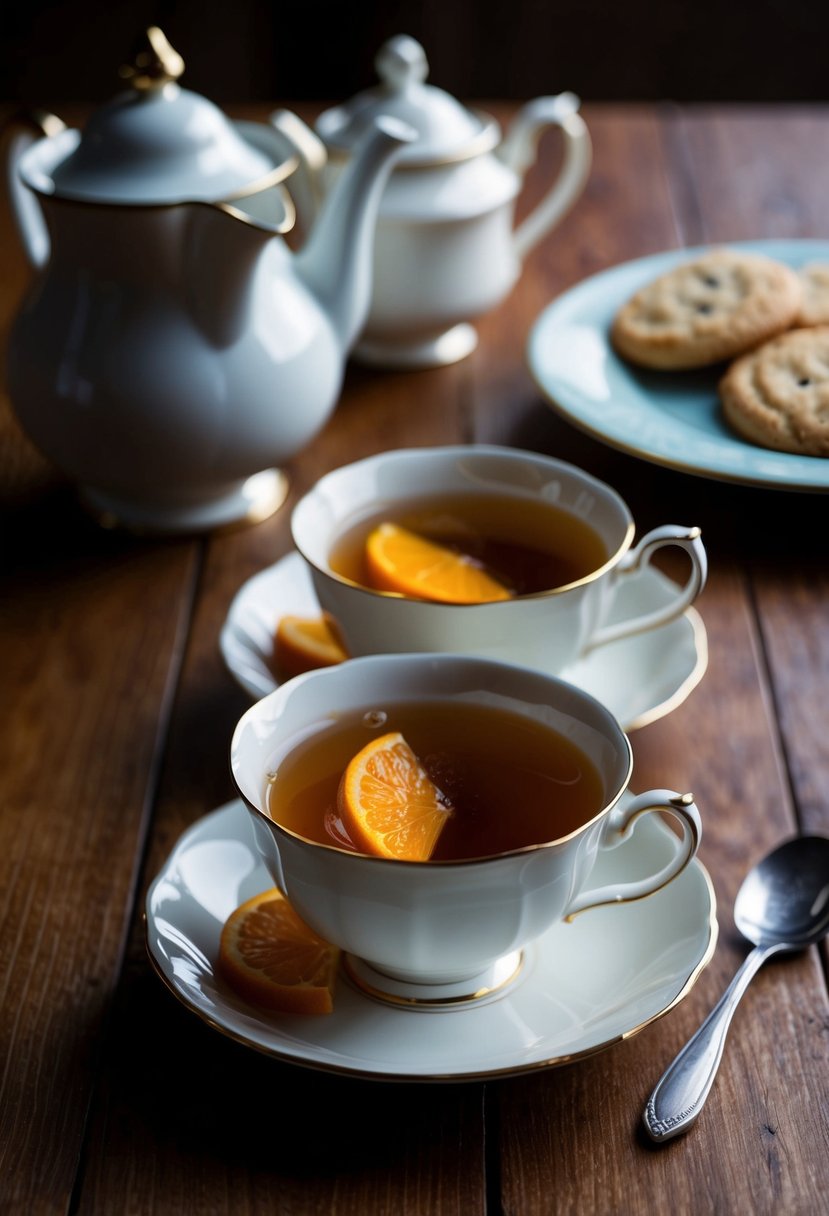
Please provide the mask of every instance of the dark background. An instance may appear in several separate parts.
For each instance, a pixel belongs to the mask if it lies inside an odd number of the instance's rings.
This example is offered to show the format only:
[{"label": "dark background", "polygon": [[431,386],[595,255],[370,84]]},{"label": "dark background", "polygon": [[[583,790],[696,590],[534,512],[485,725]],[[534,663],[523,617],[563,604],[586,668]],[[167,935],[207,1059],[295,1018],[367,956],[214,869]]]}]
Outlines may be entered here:
[{"label": "dark background", "polygon": [[283,0],[278,4],[257,0],[125,0],[108,4],[84,0],[8,0],[0,26],[0,101],[50,106],[75,100],[101,102],[120,89],[117,68],[130,58],[135,39],[148,24],[159,24],[186,61],[185,85],[218,101],[338,100],[374,83],[373,59],[379,45],[392,34],[408,33],[422,41],[431,64],[431,81],[466,99],[497,97],[518,100],[571,88],[585,100],[772,101],[829,99],[829,0],[526,0]]}]

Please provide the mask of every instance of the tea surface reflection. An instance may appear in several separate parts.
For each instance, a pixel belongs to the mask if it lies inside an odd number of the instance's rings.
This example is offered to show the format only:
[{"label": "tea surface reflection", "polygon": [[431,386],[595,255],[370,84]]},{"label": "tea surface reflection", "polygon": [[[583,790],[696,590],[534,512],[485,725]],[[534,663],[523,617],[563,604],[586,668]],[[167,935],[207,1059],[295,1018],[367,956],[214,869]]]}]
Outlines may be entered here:
[{"label": "tea surface reflection", "polygon": [[447,861],[495,855],[563,838],[584,825],[603,809],[604,784],[595,764],[573,743],[548,726],[516,713],[481,705],[420,701],[357,709],[332,721],[323,721],[293,746],[290,740],[276,764],[268,795],[268,810],[273,820],[304,838],[354,851],[338,811],[338,787],[347,764],[370,740],[387,731],[400,731],[451,808],[431,859]]}]

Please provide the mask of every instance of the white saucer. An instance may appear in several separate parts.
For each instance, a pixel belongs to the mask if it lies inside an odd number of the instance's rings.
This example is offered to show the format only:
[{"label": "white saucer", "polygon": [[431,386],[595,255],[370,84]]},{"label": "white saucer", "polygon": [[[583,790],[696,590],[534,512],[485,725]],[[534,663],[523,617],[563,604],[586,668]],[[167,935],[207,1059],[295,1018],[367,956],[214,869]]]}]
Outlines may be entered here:
[{"label": "white saucer", "polygon": [[[562,1064],[597,1052],[638,1032],[684,998],[713,954],[718,934],[714,890],[705,868],[695,859],[671,885],[643,900],[594,910],[555,926],[526,950],[521,971],[498,999],[439,1011],[388,1006],[355,989],[342,973],[338,977],[332,1014],[300,1016],[259,1013],[234,994],[215,974],[221,925],[238,903],[273,885],[254,846],[247,809],[237,800],[205,816],[184,833],[151,886],[146,901],[147,947],[155,969],[174,995],[220,1033],[275,1058],[316,1069],[380,1080],[451,1081],[499,1077]],[[630,841],[602,857],[595,881],[631,880],[668,859],[678,839],[656,816],[643,818]]]},{"label": "white saucer", "polygon": [[[699,613],[693,607],[668,625],[600,648],[561,673],[563,678],[587,691],[608,707],[627,732],[665,715],[682,703],[701,679],[707,667],[707,635]],[[271,666],[274,634],[280,616],[290,614],[313,616],[320,612],[307,566],[299,553],[292,553],[248,580],[234,597],[218,641],[227,669],[249,695],[258,700],[279,686]],[[625,578],[609,616],[613,622],[662,605],[676,592],[675,584],[651,567]]]}]

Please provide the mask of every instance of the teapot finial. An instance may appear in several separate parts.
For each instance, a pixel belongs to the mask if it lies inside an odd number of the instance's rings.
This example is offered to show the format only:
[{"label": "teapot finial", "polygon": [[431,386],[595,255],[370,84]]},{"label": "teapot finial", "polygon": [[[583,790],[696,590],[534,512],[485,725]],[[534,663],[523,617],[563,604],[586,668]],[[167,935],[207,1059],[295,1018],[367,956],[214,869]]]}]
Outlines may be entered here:
[{"label": "teapot finial", "polygon": [[375,66],[379,76],[390,89],[401,90],[410,85],[423,83],[428,76],[429,66],[423,47],[413,38],[407,35],[398,35],[388,40],[380,49],[375,60]]},{"label": "teapot finial", "polygon": [[146,41],[136,52],[133,63],[122,67],[119,74],[130,81],[134,88],[140,91],[159,89],[169,83],[177,80],[184,73],[184,60],[173,48],[160,28],[152,25],[145,32]]}]

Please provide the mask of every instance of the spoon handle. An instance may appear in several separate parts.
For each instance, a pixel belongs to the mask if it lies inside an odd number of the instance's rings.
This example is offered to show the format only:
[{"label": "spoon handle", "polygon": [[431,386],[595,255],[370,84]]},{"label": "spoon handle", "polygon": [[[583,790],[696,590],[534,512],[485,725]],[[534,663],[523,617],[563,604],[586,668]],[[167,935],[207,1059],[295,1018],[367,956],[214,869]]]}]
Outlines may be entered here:
[{"label": "spoon handle", "polygon": [[783,944],[776,943],[765,947],[756,947],[747,956],[718,1002],[697,1031],[681,1050],[659,1080],[645,1106],[642,1120],[653,1141],[663,1142],[688,1130],[700,1114],[714,1081],[722,1055],[726,1037],[734,1012],[751,979],[770,955],[783,948]]}]

